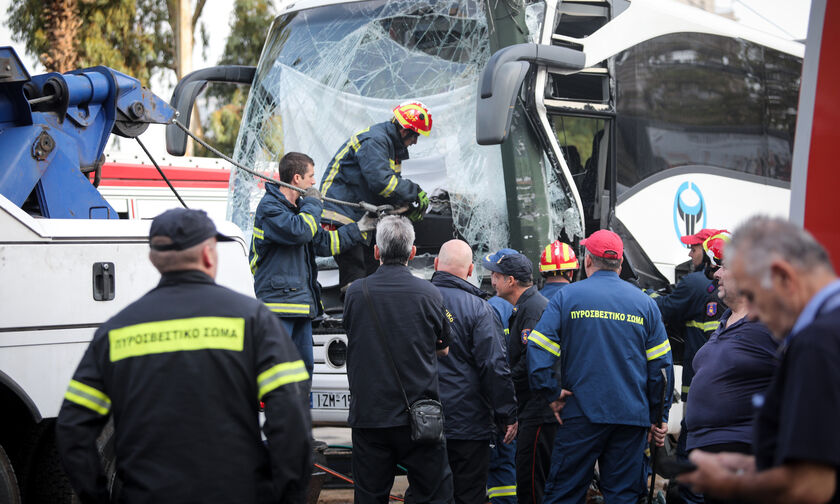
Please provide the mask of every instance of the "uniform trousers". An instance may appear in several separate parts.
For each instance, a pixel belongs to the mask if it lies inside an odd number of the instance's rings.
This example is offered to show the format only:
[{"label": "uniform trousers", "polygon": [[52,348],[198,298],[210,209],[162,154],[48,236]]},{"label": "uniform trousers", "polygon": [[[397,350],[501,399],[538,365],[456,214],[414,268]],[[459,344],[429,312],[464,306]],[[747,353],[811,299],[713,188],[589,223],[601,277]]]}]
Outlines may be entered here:
[{"label": "uniform trousers", "polygon": [[352,469],[355,480],[354,499],[355,504],[387,504],[396,473],[397,463],[406,468],[413,503],[450,503],[453,497],[453,477],[448,462],[446,442],[432,443],[416,443],[410,440],[410,426],[382,428],[352,428]]},{"label": "uniform trousers", "polygon": [[542,504],[546,481],[549,471],[555,435],[560,425],[556,421],[548,423],[520,423],[517,440],[516,457],[516,494],[519,504]]},{"label": "uniform trousers", "polygon": [[339,269],[339,285],[342,291],[352,282],[358,279],[363,278],[375,272],[379,266],[379,262],[374,258],[373,245],[373,239],[370,244],[360,243],[342,252],[334,257]]},{"label": "uniform trousers", "polygon": [[597,460],[600,473],[600,487],[606,502],[612,504],[637,504],[646,491],[644,459],[642,455],[645,449],[647,428],[627,425],[590,423],[584,416],[565,420],[557,432],[551,460],[551,469],[545,491],[544,504],[584,504],[586,494],[594,475],[594,467]]},{"label": "uniform trousers", "polygon": [[453,476],[454,500],[455,504],[486,504],[486,482],[489,469],[490,451],[490,440],[467,440],[447,439],[446,444],[450,468]]},{"label": "uniform trousers", "polygon": [[290,336],[302,359],[310,376],[310,385],[314,367],[312,330],[312,320],[307,317],[277,317]]},{"label": "uniform trousers", "polygon": [[490,454],[489,470],[487,478],[487,495],[492,504],[516,504],[516,469],[515,460],[517,443],[515,439],[511,444],[503,444],[503,435],[495,432]]}]

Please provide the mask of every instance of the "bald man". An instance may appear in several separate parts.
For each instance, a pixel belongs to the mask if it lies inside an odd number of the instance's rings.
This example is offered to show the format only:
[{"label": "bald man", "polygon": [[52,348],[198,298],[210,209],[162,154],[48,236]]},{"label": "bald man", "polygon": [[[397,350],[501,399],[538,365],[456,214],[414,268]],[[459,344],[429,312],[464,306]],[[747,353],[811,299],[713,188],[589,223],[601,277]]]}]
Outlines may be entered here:
[{"label": "bald man", "polygon": [[516,418],[516,399],[506,357],[503,329],[490,304],[484,299],[490,296],[467,281],[473,272],[472,250],[466,242],[452,239],[443,245],[435,261],[435,271],[431,281],[442,294],[451,324],[450,352],[447,356],[438,358],[439,388],[446,421],[444,426],[450,467],[454,478],[454,499],[456,503],[482,504],[486,502],[486,486],[490,457],[490,444],[498,428],[504,432],[504,444],[515,440],[518,424]]}]

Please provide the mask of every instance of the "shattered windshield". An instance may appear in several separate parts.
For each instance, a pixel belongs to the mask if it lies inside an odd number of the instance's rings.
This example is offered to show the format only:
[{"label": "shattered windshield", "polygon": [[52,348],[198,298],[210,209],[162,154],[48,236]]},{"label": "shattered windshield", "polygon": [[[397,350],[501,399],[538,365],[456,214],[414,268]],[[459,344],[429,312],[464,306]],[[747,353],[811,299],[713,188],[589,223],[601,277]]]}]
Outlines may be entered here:
[{"label": "shattered windshield", "polygon": [[[476,254],[505,246],[508,241],[507,213],[499,147],[481,147],[475,142],[475,111],[477,79],[490,54],[482,3],[472,0],[423,1],[413,0],[376,0],[318,7],[281,16],[275,20],[262,55],[248,101],[235,152],[237,161],[275,177],[278,161],[286,152],[297,151],[312,156],[319,181],[334,153],[353,133],[391,118],[394,105],[410,99],[422,101],[431,110],[434,124],[430,138],[422,137],[410,150],[410,159],[402,163],[402,175],[416,182],[430,194],[448,192],[453,221],[458,232],[475,247]],[[228,216],[250,237],[253,212],[264,191],[256,179],[237,170],[232,173]]]}]

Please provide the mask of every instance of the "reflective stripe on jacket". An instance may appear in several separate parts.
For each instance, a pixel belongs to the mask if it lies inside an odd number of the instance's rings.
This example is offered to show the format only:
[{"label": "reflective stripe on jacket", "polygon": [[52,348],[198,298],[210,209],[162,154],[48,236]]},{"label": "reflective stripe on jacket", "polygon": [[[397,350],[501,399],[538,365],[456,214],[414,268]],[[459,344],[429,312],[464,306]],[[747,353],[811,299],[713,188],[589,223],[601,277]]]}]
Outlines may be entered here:
[{"label": "reflective stripe on jacket", "polygon": [[[158,286],[99,327],[70,382],[56,424],[56,443],[71,482],[82,502],[110,502],[96,441],[108,419],[114,417],[117,465],[123,485],[119,502],[177,503],[182,502],[227,503],[295,502],[304,500],[311,464],[309,397],[305,385],[309,377],[297,350],[275,317],[260,302],[215,284],[211,278],[198,270],[166,273]],[[259,401],[265,402],[264,446],[260,436]]]},{"label": "reflective stripe on jacket", "polygon": [[[399,206],[412,202],[416,199],[420,189],[416,183],[401,177],[401,162],[409,158],[408,152],[400,137],[396,125],[390,122],[382,122],[374,125],[357,133],[346,141],[331,160],[321,180],[320,189],[323,196],[355,203],[362,201],[375,205],[388,204]],[[325,202],[322,218],[326,221],[335,224],[345,224],[357,221],[363,216],[364,210],[328,202]]]},{"label": "reflective stripe on jacket", "polygon": [[322,311],[315,259],[316,254],[323,256],[336,255],[362,241],[362,237],[357,225],[344,226],[329,232],[320,226],[321,204],[316,198],[299,198],[299,206],[292,205],[274,184],[266,184],[266,192],[259,204],[255,214],[252,241],[249,255],[256,296],[273,312],[284,317],[315,317]]},{"label": "reflective stripe on jacket", "polygon": [[[631,284],[621,279],[614,271],[599,270],[586,279],[566,286],[553,297],[534,330],[529,334],[527,351],[531,388],[551,401],[559,397],[561,389],[555,376],[555,362],[560,359],[562,387],[575,394],[567,399],[561,415],[564,419],[583,416],[593,423],[648,426],[655,422],[659,404],[662,384],[661,370],[666,368],[669,384],[673,384],[673,372],[670,346],[659,312],[653,301]],[[667,418],[671,394],[667,394],[663,420]]]},{"label": "reflective stripe on jacket", "polygon": [[681,278],[671,293],[653,298],[661,313],[663,320],[672,324],[677,327],[684,326],[684,343],[682,379],[682,399],[686,400],[694,372],[691,364],[696,353],[708,338],[706,333],[709,328],[713,331],[716,327],[713,320],[706,320],[706,299],[714,289],[714,285],[706,276],[704,271],[701,269],[686,275]]}]

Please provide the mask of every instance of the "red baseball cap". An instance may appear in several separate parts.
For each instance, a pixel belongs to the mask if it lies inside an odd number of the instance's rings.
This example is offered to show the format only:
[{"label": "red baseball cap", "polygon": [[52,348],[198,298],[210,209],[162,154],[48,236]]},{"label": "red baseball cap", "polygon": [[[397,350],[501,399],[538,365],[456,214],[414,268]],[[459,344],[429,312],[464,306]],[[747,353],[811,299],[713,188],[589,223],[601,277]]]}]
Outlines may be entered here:
[{"label": "red baseball cap", "polygon": [[703,229],[698,232],[692,235],[687,235],[680,238],[681,242],[687,245],[700,245],[708,238],[722,231],[717,229]]},{"label": "red baseball cap", "polygon": [[587,238],[581,241],[581,245],[585,246],[592,255],[608,259],[620,259],[623,255],[623,243],[618,234],[608,230],[600,230],[593,233]]}]

